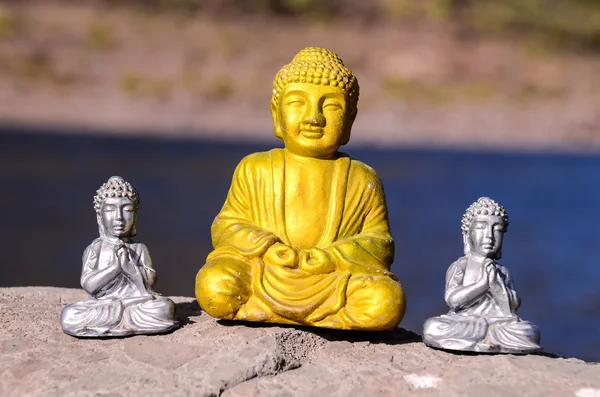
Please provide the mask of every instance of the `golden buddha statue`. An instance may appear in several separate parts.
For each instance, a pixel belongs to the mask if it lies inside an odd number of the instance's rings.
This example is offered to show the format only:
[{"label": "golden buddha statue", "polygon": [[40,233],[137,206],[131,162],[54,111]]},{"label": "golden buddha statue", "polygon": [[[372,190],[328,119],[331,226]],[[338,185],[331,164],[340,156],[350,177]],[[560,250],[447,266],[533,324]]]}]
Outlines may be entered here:
[{"label": "golden buddha statue", "polygon": [[250,154],[237,166],[226,201],[211,227],[213,249],[197,276],[195,292],[201,307],[213,317],[224,319],[308,325],[327,328],[373,330],[394,329],[405,313],[405,298],[400,284],[390,270],[394,255],[394,243],[390,232],[385,198],[382,183],[372,168],[337,151],[349,141],[352,124],[356,118],[359,87],[356,78],[335,53],[321,48],[304,48],[291,62],[280,70],[274,80],[271,108],[276,136],[284,140],[285,148]]}]

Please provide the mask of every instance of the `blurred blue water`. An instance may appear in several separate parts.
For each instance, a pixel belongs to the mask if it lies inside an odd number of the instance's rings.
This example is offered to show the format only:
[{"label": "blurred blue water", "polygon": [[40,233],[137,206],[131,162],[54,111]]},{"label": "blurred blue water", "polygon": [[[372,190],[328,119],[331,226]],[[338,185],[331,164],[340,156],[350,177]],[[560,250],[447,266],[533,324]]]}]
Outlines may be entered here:
[{"label": "blurred blue water", "polygon": [[[556,354],[600,361],[600,265],[596,251],[600,241],[600,157],[550,154],[437,151],[433,150],[385,150],[350,147],[345,151],[376,169],[384,183],[393,234],[397,244],[396,259],[392,269],[400,278],[408,297],[408,310],[401,326],[419,332],[425,318],[447,312],[443,299],[444,277],[447,266],[462,254],[460,220],[465,208],[483,194],[494,198],[506,207],[510,220],[501,262],[511,270],[523,302],[519,315],[541,326],[543,347]],[[121,175],[138,189],[142,198],[138,224],[138,239],[149,247],[160,280],[157,289],[164,294],[193,296],[194,278],[210,249],[210,224],[223,203],[235,166],[243,156],[256,151],[267,150],[274,145],[246,145],[205,141],[170,141],[63,135],[44,130],[34,134],[0,128],[0,238],[3,252],[1,286],[38,285],[78,287],[82,251],[98,235],[92,199],[96,189],[112,175]]]}]

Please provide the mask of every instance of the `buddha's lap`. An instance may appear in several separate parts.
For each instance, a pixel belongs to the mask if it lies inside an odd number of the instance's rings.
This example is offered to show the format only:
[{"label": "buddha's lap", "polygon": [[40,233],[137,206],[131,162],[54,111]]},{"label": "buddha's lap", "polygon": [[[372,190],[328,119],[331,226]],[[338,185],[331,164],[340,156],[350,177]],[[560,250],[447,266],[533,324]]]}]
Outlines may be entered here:
[{"label": "buddha's lap", "polygon": [[530,333],[534,334],[538,332],[537,326],[530,322],[521,320],[516,317],[490,317],[490,318],[471,316],[451,315],[444,315],[437,317],[430,318],[424,323],[423,330],[423,334],[451,337],[469,337],[469,339],[483,339],[490,332],[504,331],[518,333]]},{"label": "buddha's lap", "polygon": [[143,296],[139,296],[119,298],[118,300],[124,307],[147,306],[145,307],[152,306],[156,306],[167,305],[169,300],[163,297],[155,297],[151,295],[147,295]]},{"label": "buddha's lap", "polygon": [[[199,271],[196,280],[196,296],[202,308],[214,317],[223,318],[228,318],[235,315],[242,305],[246,303],[252,294],[252,286],[251,263],[231,258],[218,258],[206,263]],[[344,310],[358,317],[374,319],[382,319],[386,323],[399,323],[405,312],[405,296],[399,283],[387,275],[366,273],[353,275],[349,278],[346,290],[346,300]]]},{"label": "buddha's lap", "polygon": [[357,274],[350,277],[346,291],[347,301],[346,306],[376,306],[382,310],[388,311],[397,306],[404,314],[405,302],[405,296],[399,282],[386,275],[378,275],[374,276],[362,274]]},{"label": "buddha's lap", "polygon": [[[199,288],[209,293],[219,293],[230,294],[230,292],[239,290],[250,286],[252,282],[251,270],[252,266],[249,262],[227,257],[222,257],[208,262],[201,268],[196,277],[196,289]],[[360,300],[364,301],[373,300],[400,300],[404,301],[404,295],[399,282],[386,275],[380,274],[361,273],[351,275],[348,282],[347,291],[347,296],[350,297],[360,290],[370,290],[361,297]]]},{"label": "buddha's lap", "polygon": [[373,276],[358,274],[350,277],[346,291],[346,302],[341,312],[332,316],[342,316],[346,318],[347,326],[353,329],[380,329],[393,329],[399,324],[403,317],[406,309],[406,299],[400,284],[389,276],[379,275]]},{"label": "buddha's lap", "polygon": [[145,296],[143,297],[137,297],[118,299],[95,299],[77,302],[67,306],[63,310],[61,315],[65,318],[70,318],[76,321],[77,318],[86,319],[91,319],[96,317],[96,321],[101,318],[104,318],[106,322],[113,322],[122,317],[124,313],[134,311],[139,311],[151,314],[171,313],[175,310],[173,301],[164,297]]}]

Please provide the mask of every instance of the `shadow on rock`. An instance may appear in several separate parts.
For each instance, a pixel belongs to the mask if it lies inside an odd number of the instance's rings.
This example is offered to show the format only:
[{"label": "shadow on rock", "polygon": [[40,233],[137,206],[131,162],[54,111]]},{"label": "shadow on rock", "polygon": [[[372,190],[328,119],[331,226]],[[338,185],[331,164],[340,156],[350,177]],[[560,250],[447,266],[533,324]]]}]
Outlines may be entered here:
[{"label": "shadow on rock", "polygon": [[381,343],[391,345],[399,345],[409,343],[418,343],[422,342],[421,336],[411,331],[406,330],[402,328],[397,328],[387,331],[370,331],[348,330],[342,330],[322,328],[299,325],[252,322],[246,321],[218,320],[217,322],[224,326],[244,326],[254,328],[291,328],[314,334],[330,341],[367,342],[375,344]]},{"label": "shadow on rock", "polygon": [[373,344],[377,344],[398,345],[410,343],[418,343],[422,342],[421,336],[411,331],[401,328],[397,328],[387,331],[347,331],[327,329],[309,330],[312,332],[321,336],[329,341],[369,342]]},{"label": "shadow on rock", "polygon": [[195,300],[191,300],[187,302],[175,303],[175,316],[181,327],[183,327],[189,324],[193,324],[196,322],[192,320],[191,321],[190,317],[200,316],[202,311],[197,301]]},{"label": "shadow on rock", "polygon": [[540,356],[553,359],[569,359],[569,357],[561,356],[550,352],[540,351],[528,353],[510,353],[488,352],[462,351],[458,350],[453,350],[445,349],[431,346],[427,346],[432,349],[443,352],[457,356],[482,356],[503,355],[526,356]]}]

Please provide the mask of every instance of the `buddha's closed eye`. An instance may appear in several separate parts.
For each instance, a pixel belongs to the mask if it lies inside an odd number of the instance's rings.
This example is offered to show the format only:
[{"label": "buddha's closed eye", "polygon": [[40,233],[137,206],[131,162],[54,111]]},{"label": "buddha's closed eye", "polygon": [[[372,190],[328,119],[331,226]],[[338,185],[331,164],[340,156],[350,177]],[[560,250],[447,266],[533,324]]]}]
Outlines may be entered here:
[{"label": "buddha's closed eye", "polygon": [[302,98],[294,97],[289,99],[284,103],[288,106],[299,107],[304,106],[305,102]]},{"label": "buddha's closed eye", "polygon": [[335,111],[342,110],[343,108],[343,107],[340,103],[334,102],[324,103],[326,104],[322,107],[330,111]]}]

